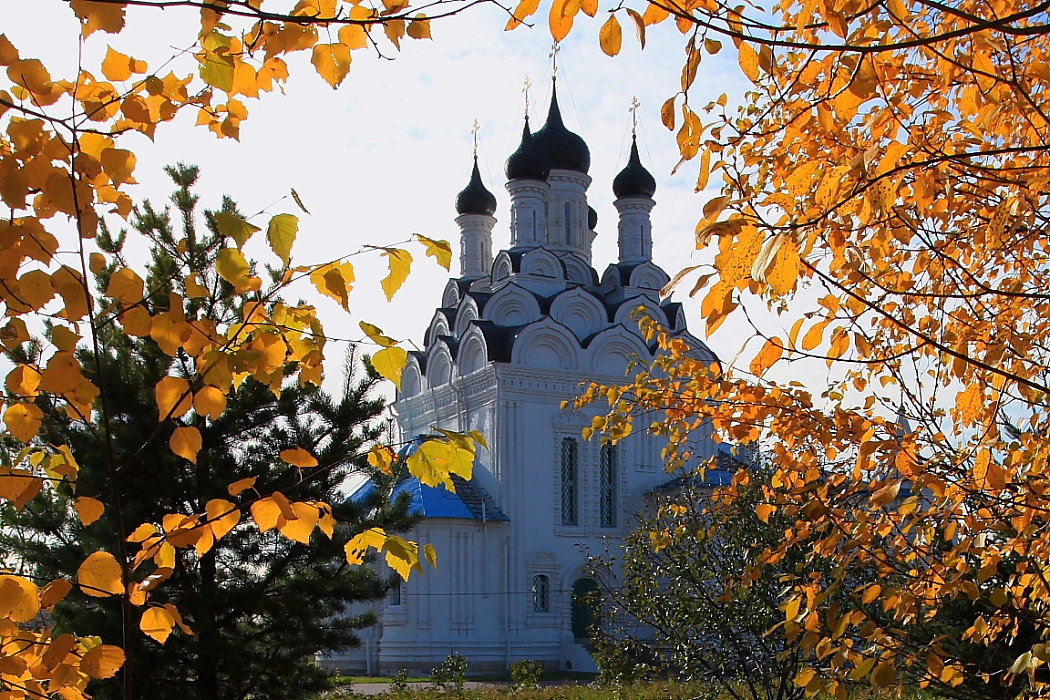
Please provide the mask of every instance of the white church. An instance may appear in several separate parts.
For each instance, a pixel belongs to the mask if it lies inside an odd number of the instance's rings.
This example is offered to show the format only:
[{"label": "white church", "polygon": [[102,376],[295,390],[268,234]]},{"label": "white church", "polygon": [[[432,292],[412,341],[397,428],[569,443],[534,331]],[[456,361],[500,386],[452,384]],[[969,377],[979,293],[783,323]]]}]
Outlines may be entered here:
[{"label": "white church", "polygon": [[526,117],[521,144],[505,163],[511,206],[508,245],[493,255],[496,199],[482,183],[476,159],[470,182],[455,200],[460,237],[460,277],[449,280],[423,338],[423,351],[411,355],[394,408],[404,438],[428,434],[435,427],[484,433],[490,449],[479,448],[472,481],[457,480],[455,492],[425,486],[410,477],[394,493],[407,492],[421,521],[408,538],[436,546],[439,566],[399,586],[377,609],[379,624],[361,631],[362,646],[324,659],[326,666],[357,672],[394,673],[401,669],[428,672],[453,651],[469,658],[471,671],[502,671],[521,658],[541,660],[549,669],[595,670],[586,639],[592,613],[580,597],[599,586],[586,572],[587,552],[598,553],[628,532],[645,496],[667,482],[658,439],[641,430],[614,446],[580,438],[593,414],[560,408],[588,382],[623,383],[631,361],[649,362],[655,349],[642,339],[634,314],[640,307],[686,339],[713,362],[716,358],[702,342],[688,334],[681,304],[660,300],[659,293],[670,277],[651,260],[655,179],[642,165],[633,138],[628,163],[611,182],[616,199],[618,256],[599,276],[591,256],[598,214],[588,204],[590,152],[582,138],[564,126],[555,90],[544,127],[532,134]]}]

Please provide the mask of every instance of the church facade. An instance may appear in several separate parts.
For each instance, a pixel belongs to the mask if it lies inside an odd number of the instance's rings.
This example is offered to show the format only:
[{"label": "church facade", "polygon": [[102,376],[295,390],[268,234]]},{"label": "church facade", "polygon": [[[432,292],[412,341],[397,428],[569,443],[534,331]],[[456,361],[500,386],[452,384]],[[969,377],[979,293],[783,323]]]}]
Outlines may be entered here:
[{"label": "church facade", "polygon": [[681,304],[660,300],[659,291],[670,279],[651,259],[655,178],[642,166],[634,140],[627,165],[613,180],[619,258],[597,273],[591,251],[598,216],[588,204],[590,154],[584,140],[564,127],[555,90],[545,126],[531,134],[527,117],[520,146],[505,164],[511,204],[508,246],[493,254],[496,200],[481,181],[476,159],[471,179],[456,201],[460,234],[460,276],[449,281],[423,338],[423,351],[411,354],[394,407],[402,434],[407,440],[439,428],[483,433],[489,448],[479,448],[471,482],[458,481],[455,493],[407,479],[396,488],[407,493],[422,520],[408,538],[436,546],[439,567],[412,577],[377,608],[380,624],[362,631],[362,647],[325,659],[328,666],[372,673],[432,669],[453,651],[468,657],[471,671],[502,670],[519,658],[538,659],[551,669],[594,670],[585,635],[591,619],[584,595],[599,586],[586,571],[587,553],[600,553],[629,531],[645,495],[669,479],[662,465],[660,440],[640,430],[615,445],[580,438],[594,414],[561,408],[588,382],[624,383],[633,362],[648,363],[655,349],[642,338],[636,320],[639,309],[659,320],[714,361],[714,355],[687,331]]}]

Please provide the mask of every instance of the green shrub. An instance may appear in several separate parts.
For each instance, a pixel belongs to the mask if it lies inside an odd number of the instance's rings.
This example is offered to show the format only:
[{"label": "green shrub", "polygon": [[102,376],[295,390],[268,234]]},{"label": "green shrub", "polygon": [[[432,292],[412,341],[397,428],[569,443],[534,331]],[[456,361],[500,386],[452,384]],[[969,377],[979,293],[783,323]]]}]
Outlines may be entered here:
[{"label": "green shrub", "polygon": [[520,659],[512,663],[511,668],[511,678],[514,688],[518,690],[532,688],[537,688],[544,669],[543,665],[540,661],[529,659]]},{"label": "green shrub", "polygon": [[465,676],[469,662],[467,658],[453,651],[442,664],[431,671],[431,680],[440,686],[443,692],[453,692],[458,695],[463,695]]}]

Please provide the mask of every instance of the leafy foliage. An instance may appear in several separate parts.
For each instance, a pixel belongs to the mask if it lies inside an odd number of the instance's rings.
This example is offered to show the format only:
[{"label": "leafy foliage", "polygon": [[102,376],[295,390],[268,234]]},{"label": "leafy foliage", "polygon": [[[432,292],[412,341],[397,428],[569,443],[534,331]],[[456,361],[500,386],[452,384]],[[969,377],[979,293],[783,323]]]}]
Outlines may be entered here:
[{"label": "leafy foliage", "polygon": [[[167,374],[187,366],[167,354],[153,338],[129,336],[113,325],[100,329],[100,356],[83,349],[78,360],[99,373],[88,378],[122,388],[107,397],[110,421],[103,425],[97,412],[89,422],[74,421],[57,406],[45,403],[42,433],[50,441],[68,445],[80,458],[76,490],[66,483],[37,497],[20,512],[7,512],[1,540],[36,580],[75,579],[82,593],[97,601],[70,595],[52,611],[56,632],[91,629],[106,642],[135,651],[123,673],[135,676],[138,692],[154,698],[267,696],[295,698],[324,686],[312,658],[318,651],[355,644],[354,629],[371,622],[370,616],[347,620],[338,617],[352,601],[383,597],[387,586],[368,568],[338,564],[346,541],[373,526],[401,531],[411,524],[404,502],[390,507],[378,493],[365,508],[345,502],[338,489],[350,473],[367,471],[366,448],[381,436],[376,422],[385,406],[372,395],[378,376],[353,377],[353,359],[348,359],[341,395],[333,396],[317,387],[282,382],[279,395],[250,376],[227,395],[196,394],[191,407],[189,381]],[[153,315],[174,296],[186,295],[184,279],[166,274],[186,258],[197,283],[221,290],[207,301],[221,317],[242,315],[231,287],[217,282],[209,269],[224,239],[215,227],[201,232],[195,221],[194,168],[181,167],[168,170],[179,187],[173,198],[179,219],[146,204],[133,218],[134,227],[152,243],[151,272],[144,281],[152,294],[137,301]],[[112,540],[118,514],[135,522],[161,523],[170,535],[138,569],[152,595],[139,597],[138,634],[123,628],[119,597],[124,591],[119,553]],[[258,506],[262,493],[283,494],[285,523],[268,532],[241,522],[241,508]],[[188,425],[167,429],[153,440],[160,416],[192,413]],[[116,264],[97,270],[96,283],[110,295],[119,269]],[[93,684],[92,697],[120,697],[119,683]],[[122,255],[121,245],[104,228],[98,244],[115,256]],[[193,431],[192,456],[174,446],[181,431]],[[114,488],[110,481],[110,460],[127,465]],[[183,526],[203,510],[209,530]],[[158,540],[150,525],[133,540]],[[252,483],[234,493],[228,486],[246,479]],[[95,435],[109,429],[109,441],[100,444]],[[188,314],[201,301],[187,303]]]}]

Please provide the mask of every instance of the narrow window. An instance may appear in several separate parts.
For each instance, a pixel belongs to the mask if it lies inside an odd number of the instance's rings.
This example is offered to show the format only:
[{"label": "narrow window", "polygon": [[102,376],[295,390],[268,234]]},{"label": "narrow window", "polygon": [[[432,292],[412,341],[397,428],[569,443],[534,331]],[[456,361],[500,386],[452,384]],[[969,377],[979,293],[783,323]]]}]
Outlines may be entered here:
[{"label": "narrow window", "polygon": [[532,582],[532,610],[536,613],[546,613],[550,611],[550,595],[549,576],[540,574],[534,576]]},{"label": "narrow window", "polygon": [[570,438],[563,438],[561,445],[561,484],[562,506],[562,525],[578,525],[578,449],[577,440]]},{"label": "narrow window", "polygon": [[565,243],[568,245],[573,245],[574,243],[571,232],[571,210],[570,203],[566,201],[564,204],[565,236]]},{"label": "narrow window", "polygon": [[601,447],[600,458],[600,527],[613,527],[617,526],[616,515],[617,489],[616,491],[618,450],[616,445],[606,444]]},{"label": "narrow window", "polygon": [[399,580],[392,585],[388,593],[388,605],[393,606],[398,606],[402,605],[402,584]]}]

